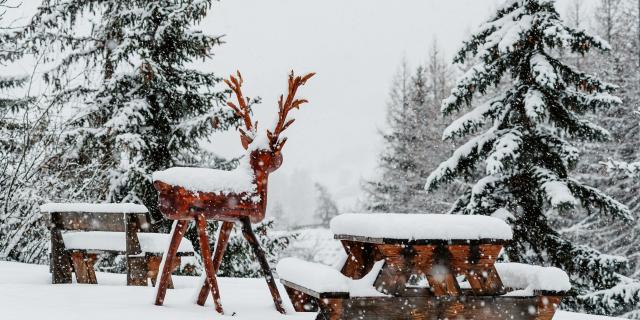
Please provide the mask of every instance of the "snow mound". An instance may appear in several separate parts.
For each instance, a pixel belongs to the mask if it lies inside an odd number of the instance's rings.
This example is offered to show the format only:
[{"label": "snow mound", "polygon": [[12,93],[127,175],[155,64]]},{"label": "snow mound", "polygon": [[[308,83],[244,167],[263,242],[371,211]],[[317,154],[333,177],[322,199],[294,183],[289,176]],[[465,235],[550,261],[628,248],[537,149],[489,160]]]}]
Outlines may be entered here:
[{"label": "snow mound", "polygon": [[423,240],[468,240],[487,239],[508,240],[512,239],[512,231],[508,224],[500,219],[486,216],[472,215],[418,214],[343,214],[331,219],[331,231],[337,235],[347,235],[377,238]]},{"label": "snow mound", "polygon": [[276,271],[279,277],[284,280],[288,281],[319,293],[332,292],[348,292],[351,297],[360,297],[387,296],[374,289],[373,285],[378,275],[384,264],[384,259],[375,263],[371,271],[361,279],[355,280],[348,278],[332,267],[317,263],[309,262],[295,258],[284,258],[277,263]]},{"label": "snow mound", "polygon": [[[124,252],[126,251],[126,237],[124,232],[113,232],[94,231],[90,232],[71,232],[62,234],[66,249],[91,250],[98,250]],[[171,237],[171,234],[147,233],[137,233],[142,252],[157,253],[162,253],[166,250]],[[187,239],[183,237],[178,249],[179,252],[195,252],[192,243]]]},{"label": "snow mound", "polygon": [[40,212],[77,212],[100,213],[147,213],[148,209],[143,205],[128,203],[47,203],[40,206]]},{"label": "snow mound", "polygon": [[235,170],[222,170],[206,168],[180,167],[175,167],[153,173],[153,181],[160,181],[175,186],[180,186],[190,191],[199,192],[207,192],[227,194],[256,193],[256,186],[254,182],[254,174],[247,161],[241,161],[241,163]]},{"label": "snow mound", "polygon": [[532,295],[534,291],[554,291],[558,292],[569,291],[571,288],[570,280],[567,274],[561,269],[553,267],[545,267],[515,263],[496,263],[495,266],[504,286],[508,288],[517,289],[523,289],[513,293],[519,294]]}]

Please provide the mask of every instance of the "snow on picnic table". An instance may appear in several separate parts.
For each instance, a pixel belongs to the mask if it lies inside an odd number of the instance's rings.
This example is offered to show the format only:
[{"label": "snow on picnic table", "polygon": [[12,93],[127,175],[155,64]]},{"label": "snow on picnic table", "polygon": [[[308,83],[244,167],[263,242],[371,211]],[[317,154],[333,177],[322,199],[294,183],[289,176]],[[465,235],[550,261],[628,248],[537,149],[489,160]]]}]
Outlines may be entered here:
[{"label": "snow on picnic table", "polygon": [[[0,261],[0,314],[2,319],[13,320],[37,320],[46,319],[85,320],[143,319],[166,320],[202,320],[223,319],[235,312],[235,316],[228,319],[247,320],[262,320],[291,319],[310,320],[315,319],[315,313],[294,313],[283,288],[279,287],[289,314],[284,316],[275,311],[271,297],[263,279],[219,278],[223,306],[227,315],[221,316],[216,313],[209,298],[205,308],[196,305],[194,301],[200,278],[173,276],[176,289],[168,291],[164,306],[153,306],[155,289],[151,287],[127,287],[125,275],[117,274],[97,273],[99,285],[69,284],[51,285],[47,266]],[[612,320],[617,318],[604,317],[564,312],[558,312],[553,320]]]},{"label": "snow on picnic table", "polygon": [[331,230],[334,234],[378,238],[434,240],[463,240],[486,239],[511,240],[512,236],[512,231],[508,224],[500,219],[492,217],[476,215],[413,214],[360,214],[343,214],[331,219]]}]

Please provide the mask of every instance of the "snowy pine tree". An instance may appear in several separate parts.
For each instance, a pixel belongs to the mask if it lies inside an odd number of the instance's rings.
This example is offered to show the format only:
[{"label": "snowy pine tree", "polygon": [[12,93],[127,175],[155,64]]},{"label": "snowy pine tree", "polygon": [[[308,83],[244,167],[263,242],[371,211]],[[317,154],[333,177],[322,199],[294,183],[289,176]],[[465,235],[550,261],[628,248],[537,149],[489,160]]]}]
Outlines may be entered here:
[{"label": "snowy pine tree", "polygon": [[234,117],[226,108],[221,108],[224,94],[213,89],[220,79],[213,74],[200,71],[190,66],[194,63],[210,58],[212,48],[220,43],[220,38],[193,29],[194,25],[204,19],[213,1],[180,0],[146,1],[106,0],[102,1],[62,0],[45,0],[26,28],[16,34],[15,41],[21,42],[27,53],[42,57],[51,67],[44,74],[44,80],[54,88],[48,96],[50,103],[65,106],[65,113],[73,115],[67,122],[69,129],[63,137],[73,148],[64,160],[92,170],[85,170],[90,176],[76,175],[69,177],[79,184],[86,184],[86,194],[91,194],[92,201],[131,202],[144,203],[150,210],[156,223],[162,219],[157,208],[157,196],[150,180],[150,174],[155,171],[190,162],[195,154],[200,153],[199,140],[208,138],[214,130],[226,129]]},{"label": "snowy pine tree", "polygon": [[609,45],[600,39],[565,25],[550,0],[509,0],[465,43],[454,60],[462,64],[470,56],[476,56],[481,61],[460,79],[449,97],[443,101],[442,112],[449,114],[471,105],[475,93],[484,94],[490,86],[497,85],[506,73],[512,77],[512,85],[452,123],[444,132],[443,139],[453,139],[479,133],[456,150],[451,158],[441,164],[427,179],[426,188],[432,190],[459,177],[469,176],[480,160],[485,160],[485,175],[455,203],[451,212],[457,214],[475,214],[490,215],[500,209],[508,209],[514,216],[508,219],[514,229],[514,240],[506,248],[506,258],[512,261],[556,266],[566,270],[573,282],[573,296],[564,305],[569,308],[603,314],[623,314],[637,308],[640,298],[640,285],[621,274],[627,268],[627,260],[622,257],[603,254],[591,247],[574,243],[562,237],[546,217],[547,210],[556,210],[566,215],[580,208],[599,218],[614,221],[631,221],[629,209],[605,194],[570,177],[569,173],[575,166],[579,156],[578,149],[567,140],[603,141],[609,138],[609,132],[585,119],[582,115],[588,111],[605,110],[622,102],[611,93],[616,87],[566,64],[554,57],[559,47],[583,55],[593,48],[607,50]]},{"label": "snowy pine tree", "polygon": [[331,219],[339,214],[339,210],[337,205],[333,199],[331,195],[325,186],[319,183],[315,183],[316,193],[316,207],[314,213],[316,219],[320,221],[321,225],[325,227],[329,227]]},{"label": "snowy pine tree", "polygon": [[383,135],[384,149],[379,159],[380,174],[376,179],[367,182],[364,187],[368,197],[367,210],[375,212],[393,212],[410,213],[443,212],[453,201],[452,192],[442,191],[427,198],[423,186],[424,181],[430,172],[445,158],[451,147],[449,143],[443,143],[439,136],[446,124],[438,109],[438,102],[444,98],[445,92],[450,89],[450,77],[452,73],[439,52],[438,45],[434,42],[426,63],[410,71],[407,63],[403,62],[392,84],[389,101],[387,105],[387,121],[389,128]]},{"label": "snowy pine tree", "polygon": [[[599,189],[628,206],[632,214],[637,220],[640,216],[640,184],[626,172],[608,174],[601,164],[611,158],[628,161],[636,161],[640,155],[640,129],[635,111],[640,99],[638,81],[640,74],[638,66],[638,38],[640,34],[638,8],[638,0],[600,0],[595,10],[593,29],[610,44],[611,48],[608,52],[588,56],[581,64],[588,72],[599,75],[605,80],[620,87],[616,92],[622,99],[623,104],[596,113],[588,112],[586,117],[611,132],[611,140],[604,142],[580,143],[580,158],[576,171],[576,177],[588,184]],[[623,221],[602,221],[581,210],[568,217],[556,214],[552,215],[554,222],[564,227],[558,231],[575,242],[588,243],[604,253],[628,257],[632,271],[631,276],[637,280],[640,276],[640,228],[637,224]]]}]

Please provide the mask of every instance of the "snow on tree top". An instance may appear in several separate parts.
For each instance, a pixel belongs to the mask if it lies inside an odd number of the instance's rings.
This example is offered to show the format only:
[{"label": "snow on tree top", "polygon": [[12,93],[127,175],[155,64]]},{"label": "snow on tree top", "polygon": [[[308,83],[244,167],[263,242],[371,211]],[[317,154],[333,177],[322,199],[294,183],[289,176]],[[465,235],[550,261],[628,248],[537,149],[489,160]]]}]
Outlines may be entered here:
[{"label": "snow on tree top", "polygon": [[422,240],[468,240],[487,239],[510,240],[512,236],[512,231],[508,224],[498,218],[476,215],[415,214],[400,214],[387,213],[383,214],[343,214],[331,219],[331,231],[337,235],[347,235],[377,238]]},{"label": "snow on tree top", "polygon": [[148,209],[143,205],[128,203],[47,203],[40,206],[40,212],[77,212],[100,213],[147,213]]},{"label": "snow on tree top", "polygon": [[561,269],[553,267],[545,267],[515,263],[496,263],[495,266],[502,282],[505,287],[515,289],[524,289],[524,291],[513,292],[519,294],[532,295],[534,290],[563,292],[571,290],[571,284],[568,275]]},{"label": "snow on tree top", "polygon": [[254,182],[254,174],[249,165],[248,161],[241,161],[240,165],[235,170],[224,170],[205,168],[179,167],[175,167],[153,173],[153,181],[160,181],[175,186],[180,186],[190,191],[199,192],[207,192],[227,194],[233,193],[238,194],[244,193],[251,194],[255,193],[257,188]]}]

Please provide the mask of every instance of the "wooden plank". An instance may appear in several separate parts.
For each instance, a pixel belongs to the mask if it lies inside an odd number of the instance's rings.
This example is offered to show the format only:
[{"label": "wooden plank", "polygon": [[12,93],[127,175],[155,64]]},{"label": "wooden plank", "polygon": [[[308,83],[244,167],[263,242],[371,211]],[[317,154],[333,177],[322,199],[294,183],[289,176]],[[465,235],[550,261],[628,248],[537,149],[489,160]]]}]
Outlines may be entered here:
[{"label": "wooden plank", "polygon": [[200,215],[196,217],[196,222],[199,238],[200,246],[201,248],[202,260],[204,264],[204,268],[206,273],[207,280],[210,285],[212,295],[216,311],[221,314],[224,314],[222,306],[221,307],[220,293],[217,281],[216,274],[215,274],[210,250],[209,239],[206,232],[206,220],[204,215]]},{"label": "wooden plank", "polygon": [[[216,248],[214,253],[213,262],[214,273],[217,274],[221,265],[223,257],[227,247],[230,236],[234,226],[234,222],[224,221],[220,224],[220,228],[216,243]],[[198,296],[197,301],[197,305],[204,306],[207,297],[210,290],[210,285],[207,278],[205,279]]]},{"label": "wooden plank", "polygon": [[52,274],[52,284],[68,283],[72,283],[72,272],[71,259],[69,254],[66,250],[62,236],[61,229],[62,224],[60,215],[56,213],[50,215],[50,219],[49,228],[51,232],[51,245],[50,266],[50,270]]},{"label": "wooden plank", "polygon": [[166,253],[167,255],[164,267],[160,275],[160,282],[158,285],[156,297],[155,302],[156,305],[163,305],[164,299],[169,283],[173,260],[176,255],[180,242],[185,232],[188,225],[188,221],[184,220],[178,220],[175,228],[170,242],[169,247]]},{"label": "wooden plank", "polygon": [[140,255],[142,252],[140,244],[137,234],[139,230],[139,222],[136,214],[125,214],[125,224],[126,222],[125,230],[126,252],[127,256]]},{"label": "wooden plank", "polygon": [[560,302],[559,297],[470,297],[381,297],[338,299],[323,299],[319,300],[320,311],[316,319],[365,320],[405,320],[410,319],[431,320],[454,319],[493,320],[551,320]]},{"label": "wooden plank", "polygon": [[364,243],[345,240],[341,240],[342,245],[348,256],[344,266],[342,267],[341,271],[344,275],[353,279],[359,279],[365,276],[372,268],[376,261],[383,259],[383,255],[378,252],[376,245],[369,243]]},{"label": "wooden plank", "polygon": [[51,215],[60,217],[58,228],[61,230],[76,231],[74,230],[83,231],[102,231],[125,232],[125,219],[124,214],[104,213],[65,212],[61,212],[59,213],[52,213]]},{"label": "wooden plank", "polygon": [[[147,286],[148,268],[147,257],[143,256],[130,256],[125,257],[127,258],[127,286]],[[157,276],[157,268],[155,274]],[[154,282],[156,280],[152,278]],[[160,262],[158,262],[159,267]]]},{"label": "wooden plank", "polygon": [[485,244],[499,244],[503,245],[507,243],[507,240],[497,239],[452,239],[448,240],[434,239],[406,239],[384,238],[369,237],[350,235],[342,234],[334,235],[334,239],[365,243],[382,244],[418,245],[462,245]]},{"label": "wooden plank", "polygon": [[433,252],[433,262],[430,267],[426,272],[426,276],[434,295],[437,296],[460,296],[462,292],[460,289],[451,265],[451,253],[445,245],[437,245]]},{"label": "wooden plank", "polygon": [[376,246],[376,251],[380,253],[385,258],[385,263],[374,284],[376,288],[383,293],[396,296],[405,296],[411,294],[409,291],[413,291],[415,295],[415,289],[407,288],[407,284],[412,274],[423,274],[419,267],[424,264],[424,259],[430,259],[429,253],[423,255],[415,250],[415,246],[410,246],[395,244],[380,244]]},{"label": "wooden plank", "polygon": [[282,305],[282,299],[277,288],[275,281],[264,252],[260,246],[259,242],[252,229],[249,217],[240,218],[240,222],[242,227],[242,234],[249,243],[260,265],[274,302],[277,311],[278,311],[282,314],[286,314],[286,312]]},{"label": "wooden plank", "polygon": [[285,289],[289,297],[296,312],[317,312],[319,309],[318,300],[315,298],[298,290],[297,290],[292,287],[285,284]]},{"label": "wooden plank", "polygon": [[280,278],[280,282],[286,287],[288,287],[305,294],[314,298],[321,299],[331,298],[342,299],[349,299],[349,292],[318,292],[308,288],[304,287],[292,282]]},{"label": "wooden plank", "polygon": [[95,273],[93,269],[93,261],[86,257],[85,252],[74,251],[70,253],[73,268],[76,276],[77,283],[88,284],[97,284],[97,281]]}]

